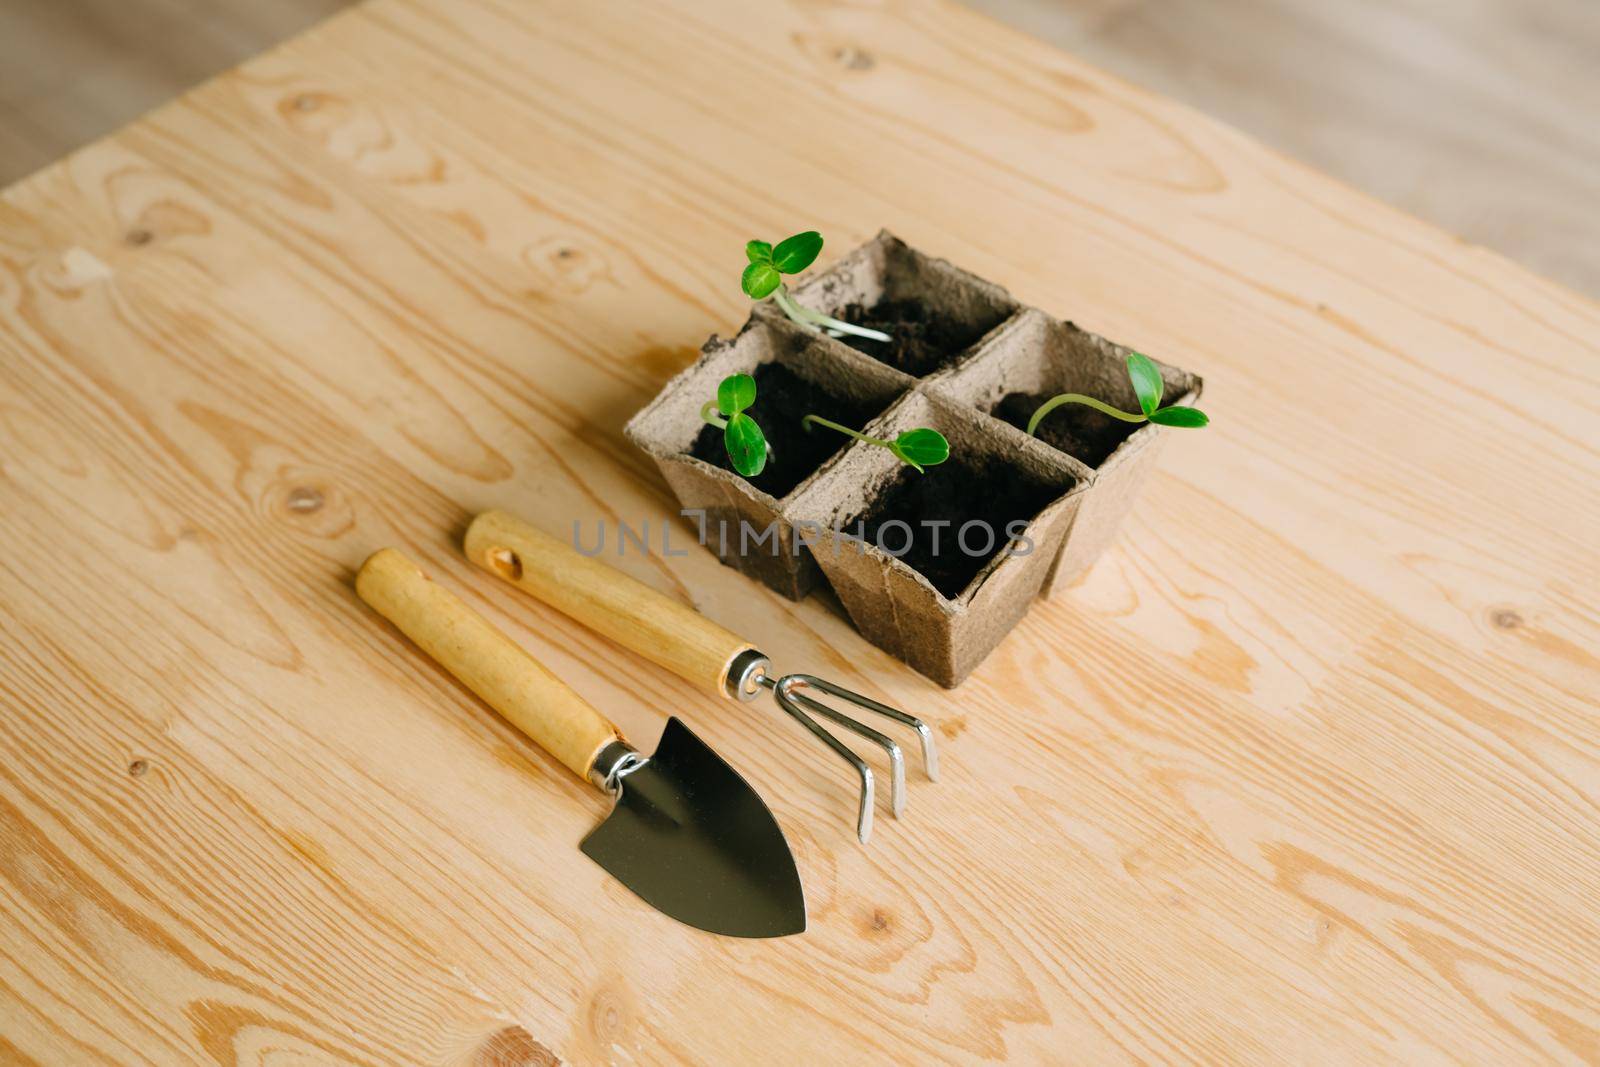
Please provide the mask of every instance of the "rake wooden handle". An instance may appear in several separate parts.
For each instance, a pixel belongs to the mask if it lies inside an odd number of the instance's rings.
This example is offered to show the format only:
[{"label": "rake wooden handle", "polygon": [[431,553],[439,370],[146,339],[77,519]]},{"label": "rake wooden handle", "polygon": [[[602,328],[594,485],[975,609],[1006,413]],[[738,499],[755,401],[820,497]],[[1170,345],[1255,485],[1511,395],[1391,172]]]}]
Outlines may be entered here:
[{"label": "rake wooden handle", "polygon": [[731,699],[724,682],[734,658],[753,646],[736,635],[661,592],[593,558],[586,557],[567,544],[502,511],[489,511],[476,516],[466,534],[464,548],[470,560],[632,651],[712,693]]},{"label": "rake wooden handle", "polygon": [[615,727],[526,651],[452,593],[428,578],[418,566],[396,549],[384,548],[368,558],[358,573],[356,586],[359,596],[507,720],[579,776],[587,779],[596,757],[608,743],[622,739]]}]

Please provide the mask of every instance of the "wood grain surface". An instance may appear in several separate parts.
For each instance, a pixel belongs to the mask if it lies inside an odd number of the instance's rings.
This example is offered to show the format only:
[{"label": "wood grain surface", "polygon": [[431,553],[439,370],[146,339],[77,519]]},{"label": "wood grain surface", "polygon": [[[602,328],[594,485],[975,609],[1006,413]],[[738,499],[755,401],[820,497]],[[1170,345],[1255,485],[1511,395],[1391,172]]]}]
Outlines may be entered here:
[{"label": "wood grain surface", "polygon": [[[1245,137],[947,3],[525,3],[518,0],[372,0],[10,189],[0,199],[0,1060],[20,1063],[447,1064],[835,1062],[1578,1063],[1600,1060],[1600,373],[1597,306],[1261,149]],[[742,320],[741,242],[811,226],[829,235],[827,258],[884,226],[1094,330],[1204,374],[1213,428],[1171,443],[1119,545],[1076,587],[1039,606],[964,687],[946,694],[863,642],[825,600],[789,605],[694,550],[616,562],[790,662],[930,717],[941,732],[943,774],[860,849],[849,832],[854,785],[835,759],[764,705],[731,706],[617,650],[468,563],[457,544],[469,515],[500,506],[563,533],[574,519],[663,523],[674,501],[620,428],[709,333]],[[397,544],[529,648],[643,746],[678,712],[763,792],[792,841],[807,888],[811,930],[778,943],[718,940],[651,913],[575,849],[605,803],[450,679],[356,599],[351,575],[369,551]]]}]

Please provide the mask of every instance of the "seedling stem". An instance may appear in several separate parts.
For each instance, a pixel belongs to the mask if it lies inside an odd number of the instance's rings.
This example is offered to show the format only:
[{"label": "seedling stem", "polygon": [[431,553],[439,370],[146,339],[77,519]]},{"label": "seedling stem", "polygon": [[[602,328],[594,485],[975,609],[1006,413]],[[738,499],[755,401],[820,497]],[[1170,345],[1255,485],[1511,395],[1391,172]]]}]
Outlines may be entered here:
[{"label": "seedling stem", "polygon": [[817,332],[819,328],[832,336],[851,335],[886,343],[892,339],[888,333],[849,323],[804,306],[795,301],[785,284],[781,283],[773,293],[773,299],[791,320],[812,332]]},{"label": "seedling stem", "polygon": [[1129,377],[1141,409],[1139,413],[1126,412],[1084,394],[1070,393],[1054,396],[1040,405],[1028,422],[1027,433],[1033,436],[1043,418],[1056,408],[1069,403],[1083,404],[1118,420],[1133,423],[1149,422],[1170,427],[1197,428],[1208,425],[1208,417],[1197,408],[1179,405],[1160,406],[1165,386],[1158,368],[1149,358],[1138,352],[1131,352],[1126,360]]},{"label": "seedling stem", "polygon": [[816,423],[872,445],[886,449],[903,462],[924,474],[925,467],[944,463],[949,455],[949,443],[938,431],[928,428],[918,428],[902,432],[892,441],[876,438],[817,415],[809,414],[802,419],[802,425],[809,431],[812,423]]},{"label": "seedling stem", "polygon": [[1034,435],[1038,425],[1043,418],[1057,407],[1070,403],[1083,404],[1114,418],[1131,423],[1141,423],[1147,421],[1146,415],[1125,412],[1110,406],[1099,400],[1082,394],[1059,394],[1045,402],[1035,412],[1027,425],[1027,434]]},{"label": "seedling stem", "polygon": [[808,426],[813,422],[830,428],[862,441],[885,448],[891,448],[890,442],[881,439],[875,438],[820,416],[809,414],[803,418],[802,422]]}]

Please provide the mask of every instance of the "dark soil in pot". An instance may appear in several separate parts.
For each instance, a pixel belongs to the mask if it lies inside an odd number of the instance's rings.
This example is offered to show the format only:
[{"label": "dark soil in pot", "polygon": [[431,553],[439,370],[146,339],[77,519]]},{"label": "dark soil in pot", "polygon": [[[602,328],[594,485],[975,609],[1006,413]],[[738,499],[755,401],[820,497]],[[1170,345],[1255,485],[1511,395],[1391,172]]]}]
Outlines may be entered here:
[{"label": "dark soil in pot", "polygon": [[[885,531],[885,524],[898,520],[910,526],[910,549],[897,558],[927,578],[944,598],[955,600],[992,558],[1009,544],[1007,528],[1014,521],[1024,524],[1067,490],[1062,486],[1023,479],[1015,467],[989,457],[977,460],[952,459],[922,474],[904,466],[861,517],[867,541],[896,552],[907,542],[907,530],[897,525]],[[987,524],[994,534],[991,548],[987,532],[974,526],[968,533],[965,544],[975,552],[964,551],[958,534],[964,524],[975,520]],[[934,529],[924,525],[924,521],[949,523]]]},{"label": "dark soil in pot", "polygon": [[[755,369],[756,401],[748,412],[760,426],[773,452],[761,474],[746,481],[780,500],[851,441],[846,436],[822,427],[806,430],[801,421],[806,414],[817,414],[860,430],[884,407],[835,395],[778,363],[765,363]],[[694,457],[731,472],[722,429],[708,425],[702,428],[689,452]]]},{"label": "dark soil in pot", "polygon": [[961,354],[1002,321],[1005,316],[998,314],[990,321],[966,322],[939,313],[938,309],[916,300],[882,300],[869,309],[856,302],[847,305],[839,317],[850,323],[888,333],[893,340],[887,343],[847,335],[838,339],[851,347],[912,376],[924,377],[954,363]]},{"label": "dark soil in pot", "polygon": [[[1048,413],[1038,427],[1037,439],[1070,455],[1091,467],[1099,467],[1123,441],[1144,424],[1127,422],[1112,418],[1081,404],[1065,404]],[[1023,431],[1034,413],[1052,394],[1009,393],[997,404],[991,413]]]}]

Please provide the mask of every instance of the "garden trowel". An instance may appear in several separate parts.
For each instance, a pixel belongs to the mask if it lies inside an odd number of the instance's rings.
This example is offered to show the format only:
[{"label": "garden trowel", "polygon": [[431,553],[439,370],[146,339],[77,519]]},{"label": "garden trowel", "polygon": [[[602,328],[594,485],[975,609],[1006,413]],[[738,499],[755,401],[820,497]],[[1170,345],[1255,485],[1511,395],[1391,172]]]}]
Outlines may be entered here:
[{"label": "garden trowel", "polygon": [[645,757],[625,741],[613,725],[522,648],[394,549],[383,549],[365,561],[355,581],[359,596],[512,724],[574,772],[617,799],[608,817],[582,841],[580,849],[649,904],[684,923],[715,933],[744,937],[775,937],[803,931],[806,924],[802,889],[790,849],[770,811],[748,783],[676,718],[669,718],[654,755]]}]

